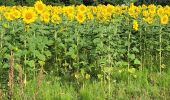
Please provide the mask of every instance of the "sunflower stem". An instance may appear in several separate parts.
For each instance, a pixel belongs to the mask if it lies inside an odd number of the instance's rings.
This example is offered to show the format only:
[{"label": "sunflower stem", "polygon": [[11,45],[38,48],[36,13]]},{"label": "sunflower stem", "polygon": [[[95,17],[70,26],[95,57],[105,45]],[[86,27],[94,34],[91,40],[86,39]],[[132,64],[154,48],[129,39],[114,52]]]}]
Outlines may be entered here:
[{"label": "sunflower stem", "polygon": [[160,49],[159,54],[160,59],[159,63],[160,69],[160,75],[162,71],[161,67],[162,65],[162,28],[161,26],[159,37],[159,44],[160,42],[159,49]]},{"label": "sunflower stem", "polygon": [[[112,67],[111,60],[111,56],[110,51],[111,47],[110,46],[111,46],[110,41],[110,35],[109,33],[109,48],[108,55],[109,67],[111,68]],[[110,100],[111,92],[111,83],[110,74],[111,74],[109,70],[109,87],[108,85],[109,89],[109,98]]]}]

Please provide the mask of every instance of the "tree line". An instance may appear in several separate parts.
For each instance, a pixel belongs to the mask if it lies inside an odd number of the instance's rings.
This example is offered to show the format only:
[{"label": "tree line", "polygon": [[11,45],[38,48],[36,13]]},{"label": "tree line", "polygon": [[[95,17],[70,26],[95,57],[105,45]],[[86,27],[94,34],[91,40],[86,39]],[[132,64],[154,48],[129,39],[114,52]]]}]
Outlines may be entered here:
[{"label": "tree line", "polygon": [[[170,4],[170,0],[42,0],[45,4],[56,5],[73,5],[73,4],[75,5],[82,4],[82,3],[86,5],[91,5],[106,4],[104,5],[110,4],[115,5],[120,4],[118,5],[125,4],[129,4],[131,2],[135,3],[136,5],[147,4],[153,4],[168,5]],[[25,5],[29,6],[30,4],[30,6],[33,5],[36,0],[0,0],[0,5],[5,5],[9,6],[18,5]]]}]

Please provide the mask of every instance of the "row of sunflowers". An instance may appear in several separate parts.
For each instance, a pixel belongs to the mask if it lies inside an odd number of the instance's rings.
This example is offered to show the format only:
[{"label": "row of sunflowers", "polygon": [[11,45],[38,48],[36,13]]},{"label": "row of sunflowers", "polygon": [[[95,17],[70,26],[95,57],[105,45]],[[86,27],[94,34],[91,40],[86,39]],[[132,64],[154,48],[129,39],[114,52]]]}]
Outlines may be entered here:
[{"label": "row of sunflowers", "polygon": [[15,60],[15,66],[22,66],[29,75],[31,71],[33,76],[38,71],[38,67],[43,66],[48,70],[62,77],[66,76],[70,77],[75,76],[77,79],[83,76],[89,76],[97,77],[98,74],[103,75],[114,72],[112,71],[114,67],[121,67],[130,69],[133,68],[141,69],[148,67],[153,70],[159,70],[160,72],[165,69],[169,62],[170,41],[169,26],[170,7],[151,4],[147,6],[148,5],[135,6],[134,4],[117,6],[109,5],[87,6],[83,5],[63,6],[53,6],[44,4],[42,1],[36,1],[33,7],[23,6],[0,6],[0,62],[0,68],[8,68],[9,64],[10,52],[13,51]]},{"label": "row of sunflowers", "polygon": [[37,1],[34,5],[34,7],[20,6],[14,6],[10,7],[0,6],[1,20],[4,18],[9,21],[18,20],[16,19],[21,19],[27,24],[29,24],[35,22],[36,20],[40,20],[46,23],[52,22],[53,23],[58,24],[65,19],[62,18],[65,17],[69,20],[71,21],[76,20],[81,24],[85,23],[86,21],[95,20],[103,21],[105,22],[110,20],[111,18],[112,20],[113,15],[117,15],[124,16],[132,17],[134,20],[133,25],[134,23],[133,28],[136,30],[138,30],[138,24],[137,19],[141,18],[140,19],[144,22],[148,22],[146,23],[151,24],[155,22],[157,17],[160,18],[160,23],[163,24],[167,24],[168,22],[168,18],[170,15],[170,7],[168,6],[163,7],[159,5],[160,6],[156,6],[152,4],[148,6],[144,5],[140,6],[135,6],[132,4],[129,6],[116,6],[108,5],[88,6],[83,5],[75,6],[56,6],[46,5],[41,1]]}]

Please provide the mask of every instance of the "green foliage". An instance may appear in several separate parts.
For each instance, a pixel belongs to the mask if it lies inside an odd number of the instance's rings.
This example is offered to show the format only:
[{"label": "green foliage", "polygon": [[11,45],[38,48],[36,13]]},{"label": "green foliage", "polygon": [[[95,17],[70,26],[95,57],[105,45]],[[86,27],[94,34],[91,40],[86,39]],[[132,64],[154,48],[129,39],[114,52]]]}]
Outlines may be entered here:
[{"label": "green foliage", "polygon": [[28,5],[33,5],[34,4],[36,0],[25,0],[25,3]]},{"label": "green foliage", "polygon": [[16,1],[14,0],[1,0],[0,3],[0,5],[7,5],[11,6],[16,4]]},{"label": "green foliage", "polygon": [[[84,24],[80,24],[76,21],[63,21],[59,24],[45,24],[38,21],[29,25],[25,25],[22,21],[17,20],[12,22],[5,21],[1,21],[0,26],[1,34],[0,48],[1,52],[0,57],[1,61],[0,65],[1,69],[5,69],[9,68],[9,63],[10,51],[13,51],[14,53],[15,66],[20,65],[23,67],[25,73],[29,73],[28,77],[31,78],[35,75],[39,68],[43,66],[48,73],[53,73],[64,80],[76,80],[81,83],[86,77],[87,74],[92,78],[96,79],[98,75],[103,77],[107,77],[108,75],[113,73],[112,69],[116,67],[130,68],[142,69],[144,66],[152,70],[158,70],[162,66],[166,66],[160,69],[165,70],[170,63],[166,61],[169,54],[168,49],[170,43],[168,40],[170,36],[168,33],[169,27],[159,25],[159,23],[153,25],[149,25],[145,23],[141,23],[139,22],[140,30],[136,31],[132,30],[132,25],[130,24],[133,20],[123,17],[125,16],[114,15],[112,20],[109,22],[101,22],[94,20],[85,22]],[[162,37],[163,41],[161,43],[163,48],[161,51],[163,52],[162,56],[162,64],[160,65],[158,57],[160,50],[159,51],[160,42],[156,41],[159,39],[160,28],[162,28]]]}]

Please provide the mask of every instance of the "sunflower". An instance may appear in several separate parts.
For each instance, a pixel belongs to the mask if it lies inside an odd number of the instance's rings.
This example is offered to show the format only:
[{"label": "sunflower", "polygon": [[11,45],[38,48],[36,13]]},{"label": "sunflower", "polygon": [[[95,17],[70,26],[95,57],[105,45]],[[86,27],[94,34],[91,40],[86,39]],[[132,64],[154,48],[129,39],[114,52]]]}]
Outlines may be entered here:
[{"label": "sunflower", "polygon": [[14,16],[12,12],[6,12],[5,11],[4,16],[6,19],[6,20],[10,21],[14,20]]},{"label": "sunflower", "polygon": [[58,6],[54,7],[52,7],[51,10],[52,13],[55,14],[61,14],[62,12],[62,8]]},{"label": "sunflower", "polygon": [[137,31],[138,29],[138,23],[135,19],[133,22],[133,29]]},{"label": "sunflower", "polygon": [[49,12],[45,12],[41,14],[40,19],[40,20],[46,22],[44,23],[48,23],[50,20],[50,13]]},{"label": "sunflower", "polygon": [[23,21],[27,24],[29,24],[35,21],[37,17],[36,12],[32,9],[26,9],[23,11],[22,18],[23,16]]},{"label": "sunflower", "polygon": [[111,14],[112,14],[114,10],[114,6],[113,6],[109,4],[108,4],[106,8],[106,13]]},{"label": "sunflower", "polygon": [[146,10],[142,12],[142,13],[144,17],[148,17],[149,16],[149,12]]},{"label": "sunflower", "polygon": [[165,6],[164,8],[164,12],[169,16],[170,16],[170,7],[169,6]]},{"label": "sunflower", "polygon": [[68,20],[72,21],[73,19],[74,21],[75,15],[71,14],[69,15],[67,15]]},{"label": "sunflower", "polygon": [[21,17],[21,12],[19,10],[15,9],[12,11],[15,18],[17,19]]},{"label": "sunflower", "polygon": [[144,4],[142,4],[142,10],[146,10],[147,8],[148,7]]},{"label": "sunflower", "polygon": [[55,14],[51,17],[51,22],[57,24],[59,24],[61,21],[61,19],[59,15]]},{"label": "sunflower", "polygon": [[157,14],[156,13],[156,6],[153,4],[152,4],[148,6],[149,13],[153,15]]},{"label": "sunflower", "polygon": [[35,9],[39,15],[40,14],[44,11],[45,11],[46,7],[46,6],[41,0],[39,1],[37,1],[34,5]]},{"label": "sunflower", "polygon": [[67,16],[69,20],[73,20],[75,16],[75,10],[74,6],[69,6],[67,7],[62,8],[64,9],[65,16],[66,15]]},{"label": "sunflower", "polygon": [[93,20],[94,18],[93,14],[90,12],[89,13],[88,11],[87,16],[89,20]]},{"label": "sunflower", "polygon": [[163,7],[160,7],[157,11],[158,16],[162,16],[164,14],[164,10]]},{"label": "sunflower", "polygon": [[131,17],[135,17],[136,15],[136,10],[135,12],[136,8],[135,6],[131,6],[128,10],[128,13]]},{"label": "sunflower", "polygon": [[10,20],[9,13],[10,12],[6,12],[3,14],[6,19],[6,20]]},{"label": "sunflower", "polygon": [[77,7],[78,12],[81,13],[85,13],[87,11],[87,7],[85,5],[81,4],[81,5]]},{"label": "sunflower", "polygon": [[160,19],[161,23],[162,24],[168,24],[168,22],[169,20],[167,15],[163,15],[163,17],[162,15]]},{"label": "sunflower", "polygon": [[128,8],[128,6],[124,6],[126,5],[122,6],[121,7],[121,12],[123,13],[127,12]]},{"label": "sunflower", "polygon": [[86,20],[86,18],[84,14],[80,13],[78,13],[76,17],[77,21],[81,24]]},{"label": "sunflower", "polygon": [[152,24],[154,20],[154,18],[152,17],[147,17],[142,19],[149,24]]},{"label": "sunflower", "polygon": [[74,7],[75,6],[67,6],[69,7],[65,7],[65,13],[68,15],[74,15],[75,12]]}]

